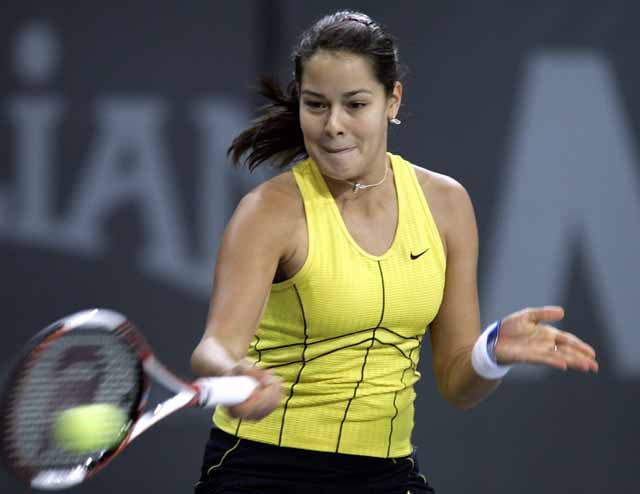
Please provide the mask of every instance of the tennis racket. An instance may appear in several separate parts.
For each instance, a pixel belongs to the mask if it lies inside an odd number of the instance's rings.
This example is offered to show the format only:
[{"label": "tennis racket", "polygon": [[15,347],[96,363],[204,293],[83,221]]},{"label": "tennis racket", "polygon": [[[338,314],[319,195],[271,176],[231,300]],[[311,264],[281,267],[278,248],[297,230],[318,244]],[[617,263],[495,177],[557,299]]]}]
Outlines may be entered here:
[{"label": "tennis racket", "polygon": [[[59,490],[79,484],[104,467],[132,441],[162,419],[183,408],[198,406],[208,408],[218,405],[234,405],[246,400],[258,384],[249,376],[202,378],[188,383],[175,376],[158,361],[142,335],[125,316],[112,310],[93,309],[76,313],[55,322],[31,339],[14,369],[3,392],[0,414],[0,439],[3,459],[11,472],[19,479],[36,489]],[[99,403],[117,406],[129,416],[118,443],[107,448],[81,453],[65,450],[54,441],[52,428],[57,415],[73,407]],[[172,393],[171,397],[151,407],[147,404],[151,382],[157,383]]]}]

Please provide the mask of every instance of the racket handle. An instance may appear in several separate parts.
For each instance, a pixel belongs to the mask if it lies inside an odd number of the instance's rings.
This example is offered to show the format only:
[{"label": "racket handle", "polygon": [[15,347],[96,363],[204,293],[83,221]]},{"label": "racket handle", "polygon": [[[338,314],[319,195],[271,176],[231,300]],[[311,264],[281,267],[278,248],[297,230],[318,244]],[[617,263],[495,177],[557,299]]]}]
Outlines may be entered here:
[{"label": "racket handle", "polygon": [[258,385],[258,383],[254,378],[247,376],[233,376],[231,377],[214,377],[197,379],[194,383],[200,390],[199,401],[199,405],[204,408],[212,408],[218,405],[229,406],[239,404],[247,399]]}]

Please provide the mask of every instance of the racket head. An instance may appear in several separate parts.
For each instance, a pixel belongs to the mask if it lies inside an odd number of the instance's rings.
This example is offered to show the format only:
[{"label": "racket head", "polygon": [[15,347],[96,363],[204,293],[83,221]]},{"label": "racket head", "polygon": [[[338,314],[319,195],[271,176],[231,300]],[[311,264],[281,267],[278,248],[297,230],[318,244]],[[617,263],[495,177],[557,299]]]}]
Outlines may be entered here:
[{"label": "racket head", "polygon": [[[149,345],[123,314],[107,309],[92,309],[70,315],[51,324],[30,340],[13,369],[3,391],[0,406],[0,443],[3,460],[10,472],[20,480],[34,488],[46,490],[57,490],[73,486],[88,478],[115,455],[126,439],[128,430],[138,417],[143,407],[149,385],[142,363],[151,353]],[[75,452],[64,449],[53,437],[53,426],[58,415],[74,406],[104,403],[118,406],[127,415],[127,421],[117,444],[91,451]]]}]

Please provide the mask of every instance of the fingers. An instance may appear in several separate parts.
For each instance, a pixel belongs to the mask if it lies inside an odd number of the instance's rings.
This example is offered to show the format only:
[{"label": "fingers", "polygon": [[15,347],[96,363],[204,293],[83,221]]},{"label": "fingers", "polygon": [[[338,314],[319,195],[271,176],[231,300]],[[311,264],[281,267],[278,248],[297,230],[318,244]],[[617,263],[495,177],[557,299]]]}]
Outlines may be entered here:
[{"label": "fingers", "polygon": [[556,352],[553,348],[549,350],[539,350],[530,352],[526,357],[522,359],[522,363],[544,365],[565,371],[568,369],[568,365],[564,357],[557,350]]},{"label": "fingers", "polygon": [[281,379],[274,375],[273,370],[266,369],[262,369],[248,365],[249,364],[244,364],[239,366],[234,369],[234,375],[247,375],[252,377],[258,381],[262,386],[267,386]]},{"label": "fingers", "polygon": [[528,318],[531,322],[536,323],[543,321],[558,321],[563,319],[565,314],[563,308],[559,306],[544,306],[542,307],[525,309]]},{"label": "fingers", "polygon": [[558,331],[556,338],[557,351],[564,359],[567,364],[568,368],[585,372],[598,372],[599,368],[594,349],[574,335],[563,331]]},{"label": "fingers", "polygon": [[590,357],[569,347],[558,345],[553,345],[545,350],[537,350],[529,351],[526,356],[521,359],[522,362],[533,364],[544,365],[565,371],[570,369],[585,372],[598,372],[599,368],[597,361]]},{"label": "fingers", "polygon": [[585,355],[570,348],[564,348],[559,346],[557,353],[559,353],[565,361],[567,368],[584,372],[598,372],[599,368],[598,364],[596,360]]},{"label": "fingers", "polygon": [[547,365],[563,370],[571,369],[586,372],[598,372],[599,366],[596,360],[595,350],[590,346],[574,335],[547,325],[539,325],[542,330],[541,332],[544,336],[537,341],[534,348],[529,354],[527,360],[531,363]]},{"label": "fingers", "polygon": [[[534,363],[544,364],[564,370],[569,369],[579,370],[585,372],[598,372],[599,368],[596,358],[595,349],[574,335],[570,333],[545,324],[541,324],[541,321],[557,321],[564,318],[564,309],[559,306],[542,306],[544,307],[525,309],[528,320],[535,325],[535,330],[532,334],[537,353],[528,357],[537,359]],[[545,348],[540,348],[541,344]]]},{"label": "fingers", "polygon": [[280,385],[275,383],[267,387],[256,389],[250,398],[244,402],[230,409],[232,415],[236,417],[248,420],[260,420],[266,417],[277,407],[281,400],[283,395]]},{"label": "fingers", "polygon": [[556,337],[556,344],[574,348],[590,358],[595,359],[596,353],[594,349],[589,345],[574,335],[568,332],[558,330]]},{"label": "fingers", "polygon": [[[535,323],[533,331],[524,334],[515,332],[510,334],[506,332],[500,336],[496,350],[496,354],[500,363],[514,363],[518,362],[543,365],[563,370],[571,369],[586,372],[599,372],[599,367],[595,351],[592,347],[573,334],[543,323]],[[527,314],[547,320],[564,315],[561,307],[546,307],[539,309],[527,309]]]},{"label": "fingers", "polygon": [[247,400],[233,407],[229,407],[229,411],[232,416],[249,420],[259,420],[270,414],[280,403],[284,395],[282,385],[282,380],[269,370],[264,370],[253,367],[243,367],[237,371],[244,375],[249,375],[257,380],[260,383]]}]

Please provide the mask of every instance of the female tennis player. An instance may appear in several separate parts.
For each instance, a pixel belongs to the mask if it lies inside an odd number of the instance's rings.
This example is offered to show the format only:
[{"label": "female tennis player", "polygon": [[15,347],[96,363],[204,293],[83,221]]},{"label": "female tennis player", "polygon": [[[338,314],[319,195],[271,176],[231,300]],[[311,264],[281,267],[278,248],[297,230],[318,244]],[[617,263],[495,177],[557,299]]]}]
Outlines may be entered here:
[{"label": "female tennis player", "polygon": [[278,168],[295,165],[255,189],[242,199],[224,233],[217,262],[210,311],[205,331],[191,358],[194,372],[203,376],[246,374],[258,379],[261,385],[244,404],[216,410],[196,493],[225,492],[365,492],[404,493],[435,492],[419,470],[411,439],[420,346],[427,332],[432,346],[433,368],[440,393],[457,409],[470,409],[494,391],[511,366],[524,362],[587,372],[599,370],[594,350],[575,336],[545,323],[563,319],[562,307],[523,308],[481,330],[476,280],[478,249],[476,222],[470,196],[456,180],[414,165],[387,150],[388,125],[398,124],[403,89],[394,37],[363,13],[344,11],[320,19],[303,34],[293,56],[295,77],[284,93],[274,83],[263,79],[260,92],[271,101],[261,118],[235,139],[229,151],[237,164],[244,157],[250,169],[267,162]]}]

